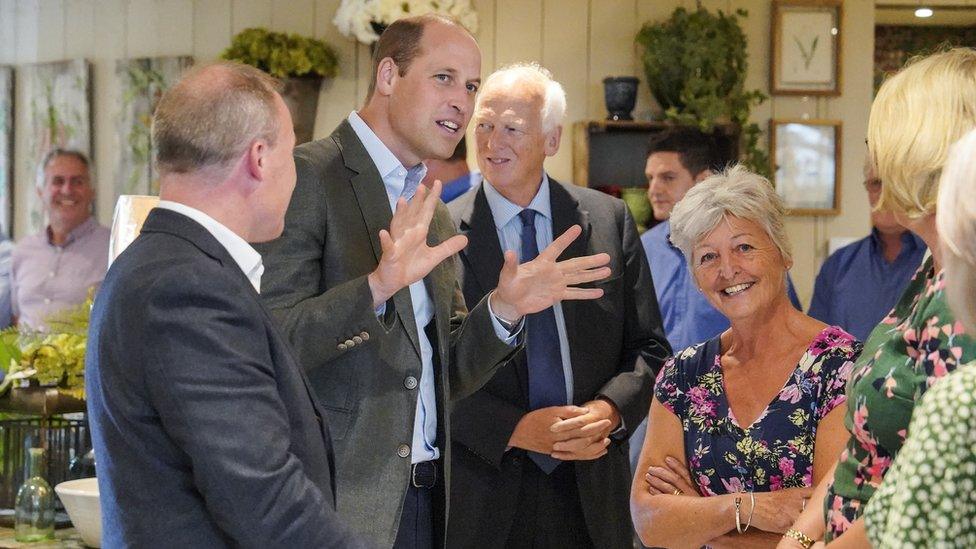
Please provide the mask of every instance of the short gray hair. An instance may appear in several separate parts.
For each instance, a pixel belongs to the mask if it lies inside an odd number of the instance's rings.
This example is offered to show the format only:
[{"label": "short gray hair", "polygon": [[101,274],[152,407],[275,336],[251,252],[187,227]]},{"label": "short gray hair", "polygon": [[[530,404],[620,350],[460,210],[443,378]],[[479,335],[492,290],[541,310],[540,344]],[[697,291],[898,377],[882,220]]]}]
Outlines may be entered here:
[{"label": "short gray hair", "polygon": [[724,171],[711,176],[693,186],[675,206],[670,217],[671,241],[684,255],[689,264],[693,268],[693,247],[703,238],[713,231],[726,216],[730,215],[757,223],[764,229],[787,263],[792,261],[791,249],[784,225],[785,208],[781,198],[767,179],[737,164]]},{"label": "short gray hair", "polygon": [[517,63],[506,66],[489,75],[482,86],[475,109],[479,109],[484,92],[494,85],[532,82],[542,87],[544,99],[541,114],[543,130],[546,134],[561,124],[564,118],[566,109],[566,94],[561,84],[554,80],[550,71],[538,64],[534,63]]},{"label": "short gray hair", "polygon": [[79,150],[56,147],[48,152],[44,157],[40,165],[41,172],[35,179],[35,184],[38,189],[42,189],[47,184],[47,175],[46,170],[51,163],[57,158],[64,157],[74,158],[84,166],[86,170],[90,172],[91,168],[91,163],[87,155]]},{"label": "short gray hair", "polygon": [[279,129],[279,123],[275,99],[281,83],[257,68],[235,62],[221,61],[194,68],[161,97],[153,117],[152,132],[157,168],[160,173],[188,173],[207,168],[225,169],[231,161],[243,153],[254,139],[262,139],[274,146]]},{"label": "short gray hair", "polygon": [[976,129],[964,135],[951,149],[939,183],[939,191],[936,209],[936,220],[944,261],[947,300],[956,316],[963,324],[968,334],[976,330],[976,193],[972,192],[976,184]]}]

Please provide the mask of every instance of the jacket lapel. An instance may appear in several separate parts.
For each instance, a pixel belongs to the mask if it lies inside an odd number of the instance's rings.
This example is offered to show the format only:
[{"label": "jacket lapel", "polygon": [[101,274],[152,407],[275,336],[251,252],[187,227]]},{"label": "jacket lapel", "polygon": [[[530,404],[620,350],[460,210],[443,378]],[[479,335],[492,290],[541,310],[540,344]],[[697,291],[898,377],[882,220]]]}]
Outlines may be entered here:
[{"label": "jacket lapel", "polygon": [[[389,230],[392,215],[383,180],[371,158],[348,121],[343,121],[335,131],[332,136],[342,155],[345,166],[353,173],[350,182],[366,227],[377,264],[382,254],[382,249],[379,237],[380,230]],[[393,299],[397,315],[404,327],[416,353],[420,358],[420,346],[409,288],[403,288],[394,295]]]},{"label": "jacket lapel", "polygon": [[483,186],[479,185],[477,192],[470,209],[463,213],[460,220],[460,234],[466,235],[469,241],[468,246],[460,253],[465,259],[467,268],[474,276],[480,288],[482,296],[497,287],[499,274],[504,262],[503,251],[500,245],[494,220],[484,192]]}]

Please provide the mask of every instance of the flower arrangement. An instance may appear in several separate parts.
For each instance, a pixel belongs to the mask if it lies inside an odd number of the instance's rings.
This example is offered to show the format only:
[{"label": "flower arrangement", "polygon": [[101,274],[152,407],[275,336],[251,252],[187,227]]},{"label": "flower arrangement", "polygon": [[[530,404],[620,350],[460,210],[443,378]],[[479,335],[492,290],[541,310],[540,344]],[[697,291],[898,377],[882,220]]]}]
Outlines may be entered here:
[{"label": "flower arrangement", "polygon": [[5,373],[0,387],[1,396],[18,380],[35,380],[39,385],[57,387],[59,392],[75,398],[84,399],[85,395],[84,369],[88,327],[93,298],[89,297],[87,301],[76,308],[65,311],[48,320],[49,332],[21,332],[15,327],[0,332],[0,369]]},{"label": "flower arrangement", "polygon": [[332,48],[323,41],[298,35],[271,31],[261,28],[250,28],[242,31],[233,37],[230,47],[221,54],[222,59],[236,61],[256,67],[278,78],[295,77],[310,75],[317,75],[323,77],[334,77],[338,71],[338,62],[336,54]]},{"label": "flower arrangement", "polygon": [[472,33],[477,31],[478,21],[477,14],[469,0],[342,0],[334,18],[333,22],[343,35],[367,45],[375,43],[384,29],[399,18],[430,13],[437,13],[451,16],[455,18]]}]

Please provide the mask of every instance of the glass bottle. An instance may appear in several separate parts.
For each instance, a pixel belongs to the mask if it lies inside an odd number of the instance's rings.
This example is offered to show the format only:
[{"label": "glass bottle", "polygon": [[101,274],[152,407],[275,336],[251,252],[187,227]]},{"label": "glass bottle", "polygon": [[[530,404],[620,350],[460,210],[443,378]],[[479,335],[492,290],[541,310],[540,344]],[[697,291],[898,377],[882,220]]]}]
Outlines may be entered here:
[{"label": "glass bottle", "polygon": [[44,450],[40,448],[29,448],[29,462],[26,480],[17,493],[15,504],[15,540],[21,542],[32,542],[53,539],[54,535],[54,494],[50,484],[43,478],[44,468]]}]

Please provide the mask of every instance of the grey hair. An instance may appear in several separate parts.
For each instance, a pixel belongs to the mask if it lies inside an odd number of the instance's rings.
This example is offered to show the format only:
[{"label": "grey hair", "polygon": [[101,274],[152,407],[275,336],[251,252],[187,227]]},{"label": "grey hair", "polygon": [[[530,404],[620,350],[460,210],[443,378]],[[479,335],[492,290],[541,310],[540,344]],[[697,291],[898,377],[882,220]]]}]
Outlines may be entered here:
[{"label": "grey hair", "polygon": [[936,220],[940,243],[943,252],[947,302],[968,333],[976,330],[976,195],[973,191],[976,186],[976,129],[965,134],[951,149],[939,183],[939,191],[936,209]]},{"label": "grey hair", "polygon": [[487,89],[494,85],[533,81],[544,88],[544,99],[541,113],[543,130],[546,134],[561,124],[564,118],[566,109],[566,94],[561,84],[553,79],[551,72],[537,63],[531,63],[517,63],[506,66],[489,75],[483,85],[477,101],[476,110],[480,107],[481,99]]},{"label": "grey hair", "polygon": [[764,229],[787,263],[792,261],[791,249],[784,227],[785,206],[773,187],[767,179],[739,165],[734,165],[719,173],[712,175],[692,187],[675,206],[670,216],[671,241],[684,255],[689,264],[693,268],[693,247],[718,226],[727,215],[754,222]]},{"label": "grey hair", "polygon": [[161,175],[172,173],[188,173],[207,168],[225,169],[233,160],[244,152],[253,140],[261,139],[274,147],[279,128],[275,96],[281,87],[280,82],[256,68],[236,62],[218,61],[190,69],[177,84],[165,92],[157,105],[152,122],[152,133],[156,165]]},{"label": "grey hair", "polygon": [[76,159],[84,166],[86,170],[90,171],[91,167],[91,162],[87,155],[79,150],[56,147],[48,152],[44,157],[40,165],[40,172],[35,180],[35,186],[39,189],[43,188],[47,179],[46,170],[51,163],[57,158],[64,157],[68,157]]}]

